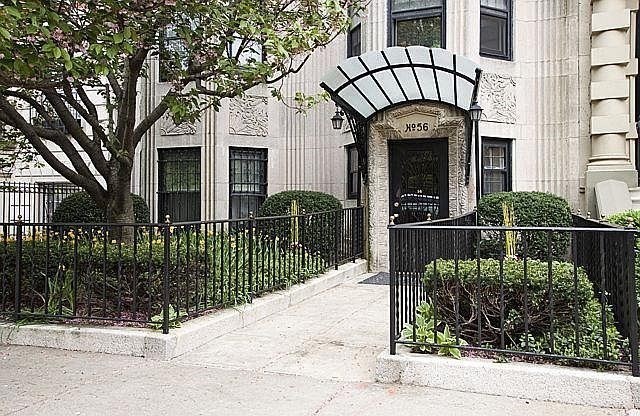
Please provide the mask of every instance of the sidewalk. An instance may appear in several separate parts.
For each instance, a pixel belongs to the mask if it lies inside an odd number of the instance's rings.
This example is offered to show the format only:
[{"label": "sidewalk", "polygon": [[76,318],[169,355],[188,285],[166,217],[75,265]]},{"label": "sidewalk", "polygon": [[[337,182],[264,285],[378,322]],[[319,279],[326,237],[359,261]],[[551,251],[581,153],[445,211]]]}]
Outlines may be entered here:
[{"label": "sidewalk", "polygon": [[387,347],[388,317],[388,286],[358,284],[367,276],[359,277],[280,313],[222,337],[171,361],[156,361],[139,358],[23,347],[0,347],[0,415],[226,415],[368,415],[416,414],[461,415],[625,415],[624,411],[564,405],[409,386],[382,385],[372,382],[376,355]]}]

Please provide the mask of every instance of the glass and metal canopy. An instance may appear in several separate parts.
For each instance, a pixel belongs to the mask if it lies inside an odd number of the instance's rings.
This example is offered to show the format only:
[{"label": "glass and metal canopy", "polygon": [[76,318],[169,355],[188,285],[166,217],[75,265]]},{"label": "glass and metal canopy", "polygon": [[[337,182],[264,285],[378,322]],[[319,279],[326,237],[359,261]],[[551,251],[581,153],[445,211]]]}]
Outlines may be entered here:
[{"label": "glass and metal canopy", "polygon": [[477,98],[479,80],[482,71],[475,63],[466,57],[454,54],[447,50],[420,46],[392,47],[378,51],[371,51],[359,56],[349,58],[328,72],[319,86],[327,91],[332,99],[345,112],[358,150],[360,170],[366,183],[367,147],[367,128],[369,120],[377,113],[396,106],[417,102],[431,101],[449,104],[468,112]]},{"label": "glass and metal canopy", "polygon": [[356,57],[349,58],[328,73],[320,84],[329,93],[331,97],[349,116],[366,121],[379,112],[398,105],[416,101],[434,101],[450,104],[467,111],[476,95],[480,69],[474,62],[465,57],[457,55],[443,49],[414,46],[407,47],[392,47],[379,51],[372,51]]}]

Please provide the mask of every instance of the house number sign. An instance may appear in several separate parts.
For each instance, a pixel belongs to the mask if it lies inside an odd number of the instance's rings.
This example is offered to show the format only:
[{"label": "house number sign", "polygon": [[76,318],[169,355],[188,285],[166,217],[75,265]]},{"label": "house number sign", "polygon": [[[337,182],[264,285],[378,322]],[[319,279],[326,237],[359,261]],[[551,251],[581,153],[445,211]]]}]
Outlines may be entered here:
[{"label": "house number sign", "polygon": [[425,132],[429,130],[429,122],[420,122],[416,123],[405,123],[405,126],[404,133],[413,132],[419,132],[423,131]]},{"label": "house number sign", "polygon": [[420,112],[415,112],[413,113],[400,115],[390,119],[389,122],[400,137],[405,138],[426,138],[433,134],[437,126],[437,118],[433,115]]}]

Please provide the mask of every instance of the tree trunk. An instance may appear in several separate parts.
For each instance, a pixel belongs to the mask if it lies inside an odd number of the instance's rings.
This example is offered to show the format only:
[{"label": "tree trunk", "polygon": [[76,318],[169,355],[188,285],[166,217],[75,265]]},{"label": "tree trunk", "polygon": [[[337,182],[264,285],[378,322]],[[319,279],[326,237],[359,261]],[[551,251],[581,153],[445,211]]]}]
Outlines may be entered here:
[{"label": "tree trunk", "polygon": [[[135,223],[135,218],[133,206],[133,201],[131,197],[131,169],[124,167],[120,165],[112,174],[111,179],[107,187],[107,198],[105,210],[106,218],[107,222],[111,224],[131,224]],[[111,239],[121,240],[124,242],[132,242],[133,236],[134,228],[129,226],[125,227],[120,225],[116,225],[111,228]]]}]

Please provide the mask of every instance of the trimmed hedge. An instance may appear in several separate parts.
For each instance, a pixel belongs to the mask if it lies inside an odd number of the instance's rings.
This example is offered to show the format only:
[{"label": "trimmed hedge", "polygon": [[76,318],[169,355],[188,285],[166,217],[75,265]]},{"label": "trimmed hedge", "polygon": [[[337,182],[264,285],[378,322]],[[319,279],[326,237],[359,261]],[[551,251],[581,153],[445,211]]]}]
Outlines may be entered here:
[{"label": "trimmed hedge", "polygon": [[[548,264],[544,261],[528,260],[527,265],[527,278],[526,293],[528,316],[529,350],[537,352],[550,352],[549,334],[551,330],[551,319],[553,319],[555,353],[575,357],[575,333],[574,311],[578,314],[580,342],[578,356],[586,358],[602,358],[602,338],[601,305],[594,295],[593,287],[582,267],[578,269],[577,284],[574,291],[573,264],[565,262],[552,262],[554,308],[552,313],[549,300]],[[459,261],[457,279],[454,260],[436,260],[436,284],[438,317],[454,329],[456,323],[455,306],[456,292],[458,293],[460,333],[462,338],[477,344],[478,290],[478,273],[476,260]],[[503,268],[505,340],[506,348],[520,350],[525,349],[524,304],[525,295],[524,264],[523,260],[505,260]],[[480,311],[482,318],[482,332],[481,345],[500,347],[500,325],[501,321],[500,300],[500,261],[493,259],[482,259],[480,263]],[[621,337],[614,324],[613,316],[609,308],[607,322],[608,348],[613,359],[622,347]],[[433,293],[434,277],[434,264],[426,265],[424,280],[428,293]]]},{"label": "trimmed hedge", "polygon": [[[297,226],[299,231],[304,225],[304,244],[306,249],[313,253],[319,253],[324,259],[329,260],[335,257],[335,224],[342,221],[342,217],[337,210],[342,210],[342,205],[338,199],[331,195],[321,192],[296,190],[298,191],[285,191],[271,195],[265,201],[258,212],[258,217],[281,216],[290,215],[291,202],[296,199],[300,215],[303,211],[307,214],[330,211],[338,212],[335,214],[330,212],[321,215],[305,216],[306,222]],[[302,241],[291,241],[291,231],[297,222],[287,219],[262,222],[264,226],[260,232],[276,237],[290,244],[302,243]],[[298,238],[302,237],[301,231]]]},{"label": "trimmed hedge", "polygon": [[[479,224],[487,226],[504,226],[502,203],[512,204],[514,210],[515,226],[526,227],[572,227],[572,218],[570,208],[566,200],[553,194],[540,192],[501,192],[486,195],[481,198],[478,205]],[[547,259],[547,234],[543,232],[532,232],[527,235],[527,241],[528,245],[527,252],[528,257],[540,259]],[[554,233],[551,241],[552,257],[558,260],[565,258],[570,240],[570,235],[566,233]],[[481,243],[482,255],[490,257],[497,257],[500,252],[500,239],[494,235],[490,235]],[[522,255],[522,247],[518,248],[518,256]]]},{"label": "trimmed hedge", "polygon": [[[106,221],[106,217],[103,211],[97,205],[87,192],[82,191],[72,194],[62,200],[53,214],[52,218],[52,222],[57,223],[100,223]],[[134,217],[136,223],[150,223],[150,210],[145,200],[141,197],[132,193],[131,195],[133,201]]]},{"label": "trimmed hedge", "polygon": [[258,211],[257,216],[261,217],[290,215],[291,202],[295,199],[298,203],[301,214],[303,209],[307,213],[311,213],[337,210],[342,208],[342,205],[338,199],[332,195],[321,192],[313,191],[295,190],[293,191],[285,191],[274,194],[268,197],[264,202]]}]

